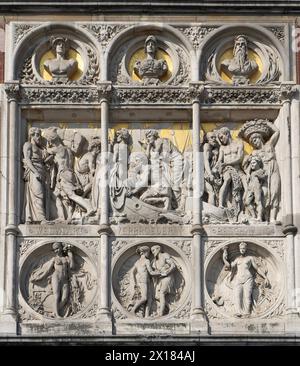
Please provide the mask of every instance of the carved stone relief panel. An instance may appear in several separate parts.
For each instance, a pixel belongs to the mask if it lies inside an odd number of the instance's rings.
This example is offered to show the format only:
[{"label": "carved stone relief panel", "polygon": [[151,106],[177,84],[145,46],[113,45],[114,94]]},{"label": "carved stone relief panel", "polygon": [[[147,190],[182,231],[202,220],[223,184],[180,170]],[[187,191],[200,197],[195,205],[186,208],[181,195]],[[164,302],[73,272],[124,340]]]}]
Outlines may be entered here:
[{"label": "carved stone relief panel", "polygon": [[266,119],[253,119],[242,124],[231,126],[231,130],[226,125],[209,131],[210,124],[201,124],[205,130],[203,149],[205,190],[203,207],[204,213],[204,223],[222,223],[228,222],[253,223],[267,223],[280,224],[278,217],[280,206],[281,178],[275,152],[275,147],[278,141],[280,134],[279,130],[274,123]]},{"label": "carved stone relief panel", "polygon": [[20,306],[33,317],[38,319],[45,318],[55,320],[74,317],[82,317],[86,311],[90,312],[90,308],[93,304],[95,299],[97,288],[97,277],[95,265],[82,245],[79,246],[67,241],[48,241],[36,245],[27,251],[26,255],[21,258],[19,282],[20,284]]},{"label": "carved stone relief panel", "polygon": [[180,311],[186,308],[190,291],[190,271],[188,261],[185,255],[177,245],[164,244],[151,241],[138,244],[127,245],[118,251],[114,259],[113,264],[112,280],[113,286],[113,302],[118,310],[116,314],[123,314],[122,318],[140,318],[146,320],[154,320],[166,317],[181,317]]},{"label": "carved stone relief panel", "polygon": [[279,81],[282,74],[282,65],[277,50],[270,45],[265,44],[251,36],[241,34],[229,37],[223,39],[210,51],[211,53],[207,60],[207,62],[203,69],[203,77],[208,81],[212,83],[231,84],[236,86],[252,84],[259,85],[264,85],[273,82]]},{"label": "carved stone relief panel", "polygon": [[[281,259],[273,249],[274,244],[269,245],[261,242],[257,243],[253,241],[239,241],[233,242],[209,241],[206,245],[208,248],[205,263],[205,279],[207,298],[206,300],[208,316],[212,318],[253,318],[257,317],[264,318],[276,313],[278,315],[276,310],[279,306],[282,310],[284,282],[283,268]],[[279,245],[283,246],[282,240]]]},{"label": "carved stone relief panel", "polygon": [[110,70],[111,79],[114,84],[123,85],[151,86],[156,85],[178,85],[187,84],[190,79],[190,63],[189,58],[183,48],[167,38],[153,34],[149,34],[144,36],[140,36],[132,40],[125,41],[113,57],[113,61]]},{"label": "carved stone relief panel", "polygon": [[37,45],[33,52],[26,57],[19,76],[22,84],[47,85],[87,85],[96,84],[99,78],[99,61],[96,48],[94,46],[75,38],[67,34],[62,33],[58,34],[49,35],[48,39]]},{"label": "carved stone relief panel", "polygon": [[93,224],[98,222],[99,211],[98,202],[99,182],[97,178],[100,164],[100,130],[97,124],[81,123],[81,128],[79,132],[77,126],[70,124],[66,127],[58,124],[45,128],[46,124],[36,123],[34,127],[30,127],[28,140],[23,147],[24,181],[25,181],[23,222],[27,224],[49,224],[56,223]]},{"label": "carved stone relief panel", "polygon": [[146,124],[151,129],[146,129],[142,123],[135,123],[130,125],[130,130],[116,126],[110,131],[111,137],[112,165],[110,171],[110,193],[112,212],[111,223],[167,223],[188,224],[191,219],[192,160],[191,153],[191,136],[188,123],[159,123],[159,130],[155,128],[156,124]]}]

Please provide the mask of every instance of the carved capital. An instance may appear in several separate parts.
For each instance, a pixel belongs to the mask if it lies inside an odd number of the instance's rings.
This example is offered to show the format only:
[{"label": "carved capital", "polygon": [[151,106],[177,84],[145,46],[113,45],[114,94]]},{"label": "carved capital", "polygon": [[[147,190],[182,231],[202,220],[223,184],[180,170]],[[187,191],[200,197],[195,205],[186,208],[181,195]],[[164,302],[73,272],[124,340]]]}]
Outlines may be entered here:
[{"label": "carved capital", "polygon": [[5,91],[7,96],[8,102],[17,101],[20,99],[20,88],[19,81],[12,81],[5,83],[4,88]]},{"label": "carved capital", "polygon": [[191,233],[193,236],[196,235],[202,235],[204,234],[204,230],[202,226],[203,225],[198,224],[197,225],[193,225],[191,229]]},{"label": "carved capital", "polygon": [[190,83],[189,86],[189,94],[192,102],[198,101],[202,99],[205,89],[204,85],[201,83]]},{"label": "carved capital", "polygon": [[297,227],[291,224],[287,224],[289,225],[284,226],[282,229],[283,234],[286,235],[296,235],[297,231]]},{"label": "carved capital", "polygon": [[15,225],[9,225],[5,227],[5,234],[8,235],[12,235],[17,236],[19,234],[19,230],[17,226]]},{"label": "carved capital", "polygon": [[296,93],[297,90],[294,84],[282,84],[280,89],[280,93],[279,97],[281,102],[284,103],[290,103],[292,99]]},{"label": "carved capital", "polygon": [[97,89],[99,94],[99,98],[100,102],[104,100],[108,101],[109,100],[111,99],[112,91],[112,83],[110,82],[103,82],[97,84]]},{"label": "carved capital", "polygon": [[110,225],[106,224],[101,224],[103,225],[100,225],[98,232],[100,236],[103,235],[110,235],[111,233],[111,229]]}]

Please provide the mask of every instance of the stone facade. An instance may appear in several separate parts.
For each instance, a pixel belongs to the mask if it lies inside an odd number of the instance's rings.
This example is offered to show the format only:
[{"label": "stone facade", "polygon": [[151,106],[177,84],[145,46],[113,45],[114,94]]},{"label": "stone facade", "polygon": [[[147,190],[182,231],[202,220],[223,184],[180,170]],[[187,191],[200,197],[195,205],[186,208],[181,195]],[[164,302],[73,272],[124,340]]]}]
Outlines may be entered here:
[{"label": "stone facade", "polygon": [[145,336],[166,335],[171,340],[183,335],[191,342],[199,337],[237,336],[258,338],[300,336],[300,289],[299,221],[300,210],[299,157],[299,88],[296,82],[296,60],[292,37],[295,27],[294,19],[246,22],[239,16],[233,21],[189,21],[188,16],[176,21],[86,21],[79,18],[74,21],[10,21],[6,26],[5,78],[2,85],[1,120],[0,335],[24,337],[37,336],[100,337],[133,336],[137,342]]}]

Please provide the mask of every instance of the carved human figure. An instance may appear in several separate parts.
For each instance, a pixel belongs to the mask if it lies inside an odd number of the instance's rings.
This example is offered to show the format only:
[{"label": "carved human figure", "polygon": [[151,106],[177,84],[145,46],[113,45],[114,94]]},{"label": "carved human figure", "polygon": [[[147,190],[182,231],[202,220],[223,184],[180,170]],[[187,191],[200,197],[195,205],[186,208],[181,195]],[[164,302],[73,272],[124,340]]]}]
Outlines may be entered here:
[{"label": "carved human figure", "polygon": [[94,137],[90,143],[88,150],[75,164],[75,172],[79,179],[80,183],[83,188],[83,197],[89,197],[91,192],[96,168],[96,161],[97,157],[101,150],[101,143],[99,137]]},{"label": "carved human figure", "polygon": [[233,85],[239,85],[248,84],[251,76],[258,68],[256,61],[249,59],[248,52],[248,43],[246,37],[242,35],[240,35],[235,38],[234,42],[233,57],[232,59],[225,59],[221,64],[221,68],[225,69],[231,76]]},{"label": "carved human figure", "polygon": [[67,38],[59,37],[51,37],[50,40],[51,47],[56,57],[55,59],[49,59],[44,62],[44,68],[52,75],[53,79],[59,81],[59,79],[70,79],[78,67],[77,61],[73,59],[67,59],[67,53],[69,46],[69,41]]},{"label": "carved human figure", "polygon": [[155,245],[151,247],[151,251],[154,257],[151,264],[153,269],[154,269],[155,273],[159,272],[159,276],[154,276],[155,297],[159,302],[159,311],[158,309],[159,316],[164,316],[167,307],[167,303],[166,296],[169,294],[175,293],[175,289],[174,272],[176,268],[176,265],[174,260],[168,253],[164,253],[160,245]]},{"label": "carved human figure", "polygon": [[131,161],[129,166],[128,175],[128,179],[124,182],[127,190],[127,194],[126,192],[127,197],[135,196],[139,196],[148,189],[148,186],[150,173],[147,156],[143,153],[137,153],[131,154]]},{"label": "carved human figure", "polygon": [[219,154],[219,150],[220,146],[217,140],[217,136],[215,131],[206,133],[206,142],[203,147],[203,153],[205,173],[204,175],[205,181],[205,189],[208,195],[208,203],[212,205],[217,205],[218,201],[218,195],[219,191],[222,181],[218,171],[219,170],[215,168],[218,161]]},{"label": "carved human figure", "polygon": [[245,195],[245,206],[249,213],[251,217],[259,221],[263,221],[264,213],[264,198],[266,193],[265,186],[267,175],[263,168],[263,164],[262,159],[258,156],[253,155],[250,159],[249,164],[247,171],[247,187]]},{"label": "carved human figure", "polygon": [[151,175],[150,179],[151,183],[151,187],[144,193],[141,199],[148,203],[155,205],[161,203],[162,199],[164,202],[164,208],[167,210],[178,207],[180,200],[183,171],[183,160],[182,155],[173,143],[169,139],[160,137],[157,130],[151,130],[146,131],[146,142],[139,142],[146,153],[151,169]]},{"label": "carved human figure", "polygon": [[50,276],[51,276],[51,284],[54,298],[53,307],[53,312],[56,317],[60,318],[66,315],[65,312],[65,308],[69,300],[70,294],[70,271],[74,269],[75,265],[72,249],[72,246],[69,245],[64,248],[61,242],[56,242],[51,246],[56,256],[50,260],[42,269],[33,274],[31,282],[35,283],[40,281]]},{"label": "carved human figure", "polygon": [[[263,168],[267,176],[266,180],[265,199],[264,206],[265,204],[265,211],[266,220],[277,224],[277,215],[279,210],[280,200],[281,184],[279,168],[276,157],[275,148],[280,135],[278,128],[268,120],[258,119],[246,122],[239,132],[239,136],[245,139],[254,148],[248,158],[249,160],[253,156],[259,156],[263,163]],[[247,160],[245,160],[244,165],[247,165]]]},{"label": "carved human figure", "polygon": [[66,220],[69,224],[71,221],[75,203],[85,210],[87,217],[92,215],[96,212],[92,207],[90,201],[82,197],[83,193],[83,190],[78,178],[75,173],[73,168],[74,162],[74,158],[72,150],[65,146],[59,136],[55,127],[49,127],[46,131],[45,136],[47,140],[47,151],[53,160],[47,159],[55,165],[52,168],[52,173],[51,186],[54,191],[58,216],[57,222],[63,222]]},{"label": "carved human figure", "polygon": [[151,276],[159,275],[159,272],[154,271],[151,266],[149,258],[150,252],[150,248],[147,246],[139,246],[136,251],[136,253],[141,256],[135,263],[132,269],[131,274],[131,282],[133,285],[133,299],[136,292],[136,287],[140,292],[140,298],[134,304],[131,310],[134,314],[138,309],[138,308],[144,304],[146,304],[145,309],[144,316],[149,317],[151,309],[152,301],[153,301],[152,282]]},{"label": "carved human figure", "polygon": [[25,171],[24,175],[25,187],[25,220],[26,224],[35,223],[50,223],[46,220],[45,211],[45,185],[46,179],[45,160],[47,156],[46,150],[42,146],[41,128],[32,127],[29,131],[29,141],[25,142],[23,149],[23,153],[24,157],[23,162]]},{"label": "carved human figure", "polygon": [[229,201],[231,195],[231,205],[235,212],[235,220],[238,221],[238,216],[241,211],[242,205],[242,193],[246,186],[245,175],[241,168],[244,153],[242,140],[233,140],[230,131],[227,127],[222,127],[217,132],[218,139],[220,143],[219,156],[218,161],[215,167],[224,180],[219,192],[219,207],[228,207]]},{"label": "carved human figure", "polygon": [[137,61],[134,66],[134,70],[137,75],[142,79],[143,84],[148,85],[153,84],[157,85],[160,81],[160,78],[166,74],[168,70],[168,67],[166,61],[162,59],[157,60],[155,57],[157,50],[157,40],[155,36],[151,35],[147,37],[145,43],[144,48],[146,55],[146,59]]},{"label": "carved human figure", "polygon": [[225,265],[225,270],[231,270],[231,279],[233,286],[233,292],[235,308],[235,316],[240,317],[246,317],[250,316],[253,302],[252,295],[254,283],[254,276],[252,272],[253,270],[264,279],[264,286],[269,288],[270,284],[266,274],[261,271],[256,264],[253,256],[247,255],[247,243],[241,242],[239,245],[240,254],[235,260],[230,263],[228,259],[228,252],[227,247],[224,248],[223,253],[223,261]]},{"label": "carved human figure", "polygon": [[112,207],[115,216],[123,216],[117,211],[122,209],[124,205],[126,197],[126,188],[123,182],[127,179],[128,171],[128,164],[130,151],[129,150],[129,143],[130,135],[128,129],[122,128],[116,131],[115,138],[113,145],[113,166],[110,175],[110,192]]}]

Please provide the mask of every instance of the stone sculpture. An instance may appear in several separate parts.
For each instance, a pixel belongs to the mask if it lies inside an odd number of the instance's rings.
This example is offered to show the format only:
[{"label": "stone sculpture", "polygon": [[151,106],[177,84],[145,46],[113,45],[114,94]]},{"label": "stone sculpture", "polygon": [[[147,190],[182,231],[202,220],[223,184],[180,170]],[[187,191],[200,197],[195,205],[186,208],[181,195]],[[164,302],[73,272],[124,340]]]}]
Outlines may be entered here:
[{"label": "stone sculpture", "polygon": [[205,173],[204,177],[205,179],[205,189],[208,195],[208,203],[212,205],[218,205],[219,199],[219,192],[220,186],[222,182],[218,169],[216,169],[216,165],[218,161],[219,153],[220,146],[217,140],[217,136],[215,131],[206,133],[206,142],[204,143],[203,150],[204,161]]},{"label": "stone sculpture", "polygon": [[278,141],[280,134],[279,130],[274,124],[267,120],[261,119],[254,119],[256,120],[247,121],[241,129],[239,133],[239,136],[252,145],[253,151],[245,161],[243,165],[248,166],[250,159],[254,156],[258,156],[262,162],[262,167],[266,175],[264,181],[261,180],[263,194],[262,201],[262,205],[264,208],[264,220],[269,222],[278,223],[277,218],[280,202],[281,182],[279,168],[276,157],[275,151],[275,147]]},{"label": "stone sculpture", "polygon": [[29,141],[24,143],[23,152],[24,157],[23,162],[25,171],[24,175],[25,187],[25,224],[38,223],[44,224],[49,222],[46,220],[45,207],[46,171],[45,161],[47,157],[46,149],[42,145],[41,129],[32,126],[29,131]]},{"label": "stone sculpture", "polygon": [[44,67],[52,76],[55,81],[60,82],[64,82],[67,80],[69,80],[76,71],[78,67],[77,61],[73,59],[67,59],[67,53],[69,46],[69,40],[66,38],[60,37],[51,37],[50,40],[51,47],[56,57],[55,59],[50,59],[45,61]]},{"label": "stone sculpture", "polygon": [[233,58],[224,60],[221,64],[221,68],[227,71],[231,76],[233,85],[240,85],[249,84],[249,78],[257,71],[258,67],[256,61],[249,59],[248,52],[248,44],[247,40],[245,36],[240,35],[235,38],[234,43]]},{"label": "stone sculpture", "polygon": [[156,85],[160,83],[160,78],[166,74],[168,70],[168,67],[166,61],[162,59],[157,60],[155,57],[157,50],[157,40],[155,36],[151,35],[147,37],[145,43],[144,48],[146,55],[146,59],[137,61],[134,66],[134,70],[137,75],[141,78],[144,85]]},{"label": "stone sculpture", "polygon": [[130,258],[128,262],[124,267],[126,272],[121,274],[119,280],[119,297],[123,306],[130,312],[135,315],[146,318],[158,316],[161,317],[170,313],[179,299],[184,288],[185,282],[182,276],[181,269],[174,257],[164,250],[161,245],[155,245],[151,246],[145,245],[137,246],[136,253],[139,257]]},{"label": "stone sculpture", "polygon": [[91,295],[95,289],[95,281],[92,277],[92,275],[87,269],[85,261],[76,252],[76,248],[67,243],[55,242],[52,245],[53,254],[45,253],[45,258],[40,258],[30,274],[29,272],[28,296],[27,303],[36,311],[44,316],[52,318],[66,318],[74,315],[83,309],[91,299]]},{"label": "stone sculpture", "polygon": [[219,192],[219,207],[231,207],[233,211],[234,220],[237,221],[242,209],[243,191],[243,186],[245,189],[245,175],[241,168],[241,164],[243,159],[243,143],[239,140],[233,140],[230,131],[227,127],[222,127],[217,132],[217,136],[220,143],[219,156],[216,166],[223,180],[223,182]]},{"label": "stone sculpture", "polygon": [[267,274],[260,270],[252,256],[246,255],[247,251],[247,244],[243,242],[239,244],[240,255],[233,261],[229,262],[228,258],[228,254],[227,247],[224,248],[223,253],[223,259],[225,266],[225,271],[230,271],[230,279],[229,279],[232,284],[233,294],[234,298],[233,299],[235,307],[235,317],[249,317],[251,313],[253,301],[252,295],[253,291],[254,283],[254,276],[252,270],[253,270],[264,279],[264,286],[269,288],[270,284],[267,275]]},{"label": "stone sculpture", "polygon": [[54,192],[56,199],[56,205],[58,217],[56,222],[65,222],[70,223],[72,219],[72,215],[76,205],[85,210],[87,218],[95,213],[95,211],[92,207],[90,200],[83,197],[84,192],[79,180],[73,169],[74,163],[74,158],[72,150],[63,144],[63,143],[57,132],[57,128],[53,127],[49,127],[45,134],[47,141],[47,153],[52,156],[51,188]]}]

